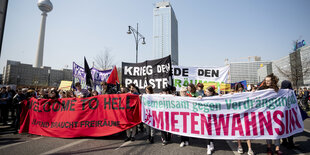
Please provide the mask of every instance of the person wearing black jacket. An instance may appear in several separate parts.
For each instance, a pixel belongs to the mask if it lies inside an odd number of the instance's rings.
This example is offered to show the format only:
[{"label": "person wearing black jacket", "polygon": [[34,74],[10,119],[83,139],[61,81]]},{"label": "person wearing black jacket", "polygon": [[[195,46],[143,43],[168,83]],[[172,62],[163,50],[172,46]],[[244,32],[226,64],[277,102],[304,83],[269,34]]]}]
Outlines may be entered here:
[{"label": "person wearing black jacket", "polygon": [[[17,92],[17,93],[13,98],[13,104],[15,105],[16,109],[16,118],[13,124],[14,124],[15,129],[15,133],[19,133],[18,132],[20,125],[20,115],[22,110],[21,108],[21,104],[26,98],[25,94],[24,94],[22,89],[18,89]],[[24,91],[26,91],[25,89]]]},{"label": "person wearing black jacket", "polygon": [[309,111],[309,107],[308,103],[309,97],[309,92],[305,86],[304,89],[303,93],[304,91],[302,99],[304,107],[306,108],[306,111]]},{"label": "person wearing black jacket", "polygon": [[[172,134],[168,132],[162,131],[161,132],[162,145],[167,145],[169,141],[170,143],[172,135]],[[162,90],[162,94],[171,94],[171,90],[167,87]]]}]

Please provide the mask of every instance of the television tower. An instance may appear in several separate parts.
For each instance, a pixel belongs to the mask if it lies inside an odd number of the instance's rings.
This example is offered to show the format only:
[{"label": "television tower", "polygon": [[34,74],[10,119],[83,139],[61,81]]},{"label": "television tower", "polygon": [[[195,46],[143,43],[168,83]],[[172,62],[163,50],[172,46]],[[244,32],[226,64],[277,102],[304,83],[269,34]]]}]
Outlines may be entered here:
[{"label": "television tower", "polygon": [[53,7],[52,2],[51,4],[50,0],[39,0],[37,5],[42,12],[42,17],[40,33],[39,38],[37,53],[35,66],[33,67],[42,67],[43,65],[43,56],[44,42],[46,22],[47,13],[51,11],[52,11]]}]

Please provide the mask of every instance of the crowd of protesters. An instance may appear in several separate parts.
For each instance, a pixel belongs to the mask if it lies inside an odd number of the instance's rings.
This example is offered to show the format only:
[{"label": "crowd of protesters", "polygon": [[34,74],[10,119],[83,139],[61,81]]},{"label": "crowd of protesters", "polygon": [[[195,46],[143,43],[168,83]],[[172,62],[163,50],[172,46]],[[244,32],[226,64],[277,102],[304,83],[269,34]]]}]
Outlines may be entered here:
[{"label": "crowd of protesters", "polygon": [[[210,86],[205,89],[203,84],[199,83],[195,86],[194,84],[190,84],[186,87],[181,87],[180,91],[177,93],[175,87],[170,87],[164,88],[160,94],[172,94],[177,96],[188,97],[196,97],[200,98],[205,97],[215,96],[224,94],[229,92],[220,92],[220,94],[216,93],[214,86]],[[234,87],[229,93],[234,94],[232,93],[253,92],[259,90],[268,89],[272,89],[277,92],[281,89],[293,89],[291,82],[286,80],[282,82],[280,89],[278,86],[278,82],[279,80],[277,76],[271,74],[266,77],[264,81],[256,86],[251,84],[251,90],[245,90],[244,86],[240,83],[237,83]],[[284,153],[280,149],[280,139],[276,139],[278,140],[274,140],[275,146],[274,152],[271,148],[272,140],[266,140],[267,146],[267,155],[275,154],[280,155]],[[146,129],[147,138],[147,142],[154,143],[154,137],[155,129],[149,126],[145,125]],[[166,145],[171,142],[172,134],[164,131],[160,131],[162,141],[162,145]],[[122,93],[127,93],[127,92],[135,94],[140,95],[139,89],[134,84],[130,84],[128,89],[122,86]],[[124,141],[130,141],[128,140],[134,141],[135,139],[134,137],[137,132],[137,126],[127,130],[127,137]],[[282,145],[290,149],[295,147],[293,140],[293,136],[282,139]],[[213,139],[206,139],[207,154],[212,154],[215,148],[213,141]],[[185,136],[180,136],[180,147],[184,147],[188,145],[190,138]],[[248,148],[247,155],[253,155],[254,153],[251,146],[251,140],[246,140]],[[241,144],[241,140],[237,140],[238,142],[238,147],[236,148],[237,152],[241,154],[243,153],[243,149]],[[145,89],[146,94],[154,94],[153,90],[151,86],[147,86]],[[303,103],[305,102],[304,98],[309,97],[309,91],[305,88],[302,93],[304,97],[303,98]],[[307,113],[300,108],[303,120],[308,118]]]},{"label": "crowd of protesters", "polygon": [[[26,99],[33,97],[40,99],[75,98],[73,97],[80,98],[95,96],[102,94],[130,93],[138,95],[141,95],[139,88],[135,84],[131,84],[127,87],[121,87],[119,91],[105,82],[101,83],[102,90],[100,92],[90,89],[82,89],[79,82],[75,84],[75,90],[57,90],[56,88],[48,89],[50,88],[42,89],[20,88],[15,91],[10,88],[9,86],[1,88],[0,97],[0,119],[3,125],[7,125],[8,121],[9,111],[12,120],[13,120],[12,126],[15,127],[16,132],[18,132],[19,124],[19,115],[21,112],[21,102]],[[186,87],[182,86],[179,92],[177,92],[175,87],[167,86],[169,87],[164,88],[160,94],[172,94],[176,96],[189,97],[196,97],[198,98],[222,95],[226,93],[232,93],[253,92],[259,90],[268,89],[272,89],[277,92],[279,91],[278,83],[279,79],[275,75],[271,74],[266,77],[265,80],[257,85],[251,85],[249,90],[245,90],[243,85],[238,82],[230,92],[225,92],[219,91],[218,95],[214,86],[210,86],[204,89],[204,85],[200,83],[196,84],[190,84]],[[155,129],[145,124],[142,124],[126,130],[126,137],[125,141],[135,141],[135,136],[139,131],[142,132],[146,131],[147,137],[147,142],[154,143]],[[307,118],[307,114],[303,110],[309,111],[309,98],[310,88],[300,88],[297,92],[297,89],[294,90],[297,98],[300,102],[300,107],[303,119]],[[274,141],[276,147],[274,153],[271,148],[272,140],[267,140],[267,154],[282,154],[280,147],[280,139]],[[164,131],[160,131],[162,141],[162,145],[166,145],[171,142],[172,134]],[[207,154],[212,154],[215,148],[213,141],[213,139],[206,139]],[[281,140],[283,145],[289,148],[294,148],[293,136]],[[190,137],[180,136],[180,148],[189,145]],[[293,89],[290,81],[285,80],[281,84],[281,89]],[[246,140],[248,148],[247,155],[253,155],[254,153],[251,147],[251,140]],[[146,94],[154,94],[152,86],[147,86],[145,89]],[[241,140],[237,140],[239,145],[236,149],[238,153],[243,153],[243,149],[241,144]]]}]

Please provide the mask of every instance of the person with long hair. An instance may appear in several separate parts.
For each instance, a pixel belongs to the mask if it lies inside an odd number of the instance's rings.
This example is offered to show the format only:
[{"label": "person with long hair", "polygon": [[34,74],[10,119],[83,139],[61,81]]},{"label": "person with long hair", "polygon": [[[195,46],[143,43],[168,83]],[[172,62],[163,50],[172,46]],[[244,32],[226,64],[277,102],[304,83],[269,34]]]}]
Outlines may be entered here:
[{"label": "person with long hair", "polygon": [[134,94],[139,95],[141,94],[139,89],[134,83],[130,83],[132,84],[129,84],[129,87],[128,85],[130,93]]},{"label": "person with long hair", "polygon": [[278,92],[279,88],[277,84],[279,82],[279,78],[272,73],[272,74],[266,76],[262,84],[259,88],[259,90],[269,89],[273,89],[274,91]]},{"label": "person with long hair", "polygon": [[[241,83],[237,83],[235,86],[235,92],[238,93],[242,93],[244,91],[244,87]],[[247,141],[248,151],[248,155],[254,155],[254,153],[251,147],[251,140],[245,140]],[[243,153],[243,149],[242,147],[241,140],[237,140],[238,142],[238,147],[237,152],[241,154]]]},{"label": "person with long hair", "polygon": [[80,82],[79,82],[75,83],[75,85],[76,91],[74,91],[74,95],[78,98],[84,98],[88,96],[89,94],[88,95],[88,90],[84,89],[83,90]]},{"label": "person with long hair", "polygon": [[190,83],[187,88],[188,92],[187,90],[187,96],[192,97],[198,97],[198,93],[196,92],[196,88],[194,84]]},{"label": "person with long hair", "polygon": [[66,98],[74,98],[75,97],[73,91],[71,90],[67,90],[66,93]]},{"label": "person with long hair", "polygon": [[[273,89],[276,92],[280,91],[279,90],[279,88],[277,84],[278,84],[279,78],[272,73],[272,74],[266,76],[261,87],[260,86],[259,90],[269,89]],[[279,155],[283,154],[280,150],[280,139],[275,139],[277,140],[274,140],[276,148],[275,146],[275,154]],[[271,149],[272,140],[266,140],[267,144],[267,155],[272,155],[273,153],[273,151]]]},{"label": "person with long hair", "polygon": [[59,97],[59,95],[56,89],[52,89],[49,93],[49,98],[52,99],[58,99]]}]

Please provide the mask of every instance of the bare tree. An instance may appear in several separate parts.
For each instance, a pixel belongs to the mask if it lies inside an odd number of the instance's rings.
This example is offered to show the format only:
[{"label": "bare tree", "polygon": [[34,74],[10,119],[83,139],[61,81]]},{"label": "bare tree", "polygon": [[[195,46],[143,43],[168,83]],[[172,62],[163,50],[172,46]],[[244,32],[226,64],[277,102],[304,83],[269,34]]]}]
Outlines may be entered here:
[{"label": "bare tree", "polygon": [[297,49],[297,50],[289,54],[290,65],[289,69],[283,69],[276,65],[275,66],[281,75],[282,75],[292,82],[292,83],[297,89],[301,86],[304,85],[304,77],[309,77],[310,75],[310,59],[309,57],[305,57],[301,58],[300,49]]},{"label": "bare tree", "polygon": [[110,52],[111,50],[107,48],[105,48],[104,52],[101,51],[94,59],[95,63],[95,67],[101,70],[104,70],[112,68],[113,64],[113,58],[110,54]]}]

